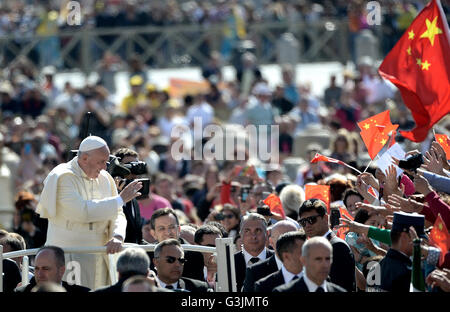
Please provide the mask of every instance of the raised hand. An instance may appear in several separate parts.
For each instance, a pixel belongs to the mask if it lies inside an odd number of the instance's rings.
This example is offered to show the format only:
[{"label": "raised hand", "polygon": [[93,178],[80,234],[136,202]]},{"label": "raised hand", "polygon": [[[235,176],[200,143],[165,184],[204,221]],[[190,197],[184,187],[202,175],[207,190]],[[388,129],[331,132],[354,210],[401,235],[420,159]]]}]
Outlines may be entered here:
[{"label": "raised hand", "polygon": [[344,233],[346,234],[349,232],[354,232],[359,234],[363,234],[367,235],[368,233],[369,226],[353,221],[346,216],[344,214],[340,220],[340,225],[338,225],[338,228],[346,228],[349,230]]},{"label": "raised hand", "polygon": [[397,176],[397,171],[395,166],[394,165],[390,165],[386,171],[385,174],[386,174],[386,178],[384,186],[385,191],[384,193],[385,195],[394,194],[403,195],[402,191],[399,188],[399,186]]},{"label": "raised hand", "polygon": [[400,210],[409,213],[415,213],[413,212],[419,213],[421,212],[424,206],[424,204],[422,204],[410,198],[404,198],[395,194],[393,194],[388,196],[388,201],[387,208],[391,208],[393,213],[396,210]]},{"label": "raised hand", "polygon": [[416,191],[426,196],[431,192],[433,191],[428,181],[424,178],[420,172],[419,170],[415,175],[414,178],[414,186]]},{"label": "raised hand", "polygon": [[432,147],[430,150],[425,153],[424,159],[424,163],[421,167],[426,170],[435,173],[439,175],[445,176],[445,174],[443,170],[443,163],[439,156],[439,155],[436,150]]}]

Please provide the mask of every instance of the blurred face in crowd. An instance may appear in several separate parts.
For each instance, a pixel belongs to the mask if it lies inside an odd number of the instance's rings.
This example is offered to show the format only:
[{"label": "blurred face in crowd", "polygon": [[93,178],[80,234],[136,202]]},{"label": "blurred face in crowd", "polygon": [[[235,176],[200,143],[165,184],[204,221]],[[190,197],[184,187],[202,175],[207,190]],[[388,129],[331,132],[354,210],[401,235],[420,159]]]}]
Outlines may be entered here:
[{"label": "blurred face in crowd", "polygon": [[[131,162],[136,162],[138,161],[138,157],[134,156],[124,156],[120,161],[121,164],[127,164]],[[128,179],[132,179],[136,178],[136,176],[132,174],[129,175],[125,177]]]},{"label": "blurred face in crowd", "polygon": [[354,218],[358,210],[355,205],[356,203],[361,202],[362,202],[362,200],[359,196],[355,195],[351,195],[347,197],[346,200],[345,204],[347,209]]},{"label": "blurred face in crowd", "polygon": [[304,228],[305,232],[308,237],[323,236],[327,232],[329,228],[328,223],[328,215],[320,216],[314,209],[310,211],[304,212],[299,216],[299,221],[300,225]]},{"label": "blurred face in crowd", "polygon": [[265,228],[260,220],[249,220],[245,222],[242,228],[241,233],[242,240],[245,250],[253,256],[257,257],[256,256],[260,254],[266,245],[267,235]]},{"label": "blurred face in crowd", "polygon": [[51,250],[44,250],[39,252],[35,260],[35,278],[37,285],[44,282],[53,282],[58,284],[62,282],[61,281],[65,271],[65,266],[59,267],[55,258],[54,252]]},{"label": "blurred face in crowd", "polygon": [[317,244],[319,245],[311,246],[307,256],[302,256],[301,261],[306,270],[307,277],[317,285],[321,285],[326,278],[328,277],[330,270],[332,262],[332,257],[331,250],[325,246]]},{"label": "blurred face in crowd", "polygon": [[[207,234],[203,235],[202,241],[199,245],[211,247],[216,247],[216,243],[215,242],[216,238],[220,238],[220,235],[218,234]],[[212,253],[202,253],[204,260],[205,265],[211,264],[211,259]]]},{"label": "blurred face in crowd", "polygon": [[235,215],[234,213],[229,210],[225,210],[225,208],[222,213],[223,213],[224,219],[220,221],[221,223],[225,228],[228,233],[231,229],[232,229],[237,225],[239,224],[239,220]]},{"label": "blurred face in crowd", "polygon": [[81,168],[84,172],[89,178],[94,179],[99,176],[101,170],[106,170],[109,159],[110,152],[108,147],[103,147],[98,149],[82,153],[79,159],[79,163]]},{"label": "blurred face in crowd", "polygon": [[382,226],[384,222],[382,217],[376,214],[372,214],[369,218],[365,223],[367,225],[378,227],[380,227]]},{"label": "blurred face in crowd", "polygon": [[178,246],[172,245],[162,247],[162,249],[159,258],[155,258],[153,259],[156,270],[157,270],[158,278],[162,281],[167,284],[172,284],[178,281],[181,276],[183,272],[184,264],[179,261],[179,259],[184,259],[184,253],[182,249]]},{"label": "blurred face in crowd", "polygon": [[151,234],[151,225],[149,224],[144,224],[142,228],[142,236],[144,240],[150,243],[155,243],[156,241],[156,240]]},{"label": "blurred face in crowd", "polygon": [[155,220],[155,229],[151,231],[151,235],[159,242],[168,239],[178,239],[180,232],[180,227],[177,223],[175,216],[171,214],[161,216]]},{"label": "blurred face in crowd", "polygon": [[172,194],[172,192],[174,185],[167,180],[160,180],[155,186],[155,187],[157,194],[169,200],[171,200]]}]

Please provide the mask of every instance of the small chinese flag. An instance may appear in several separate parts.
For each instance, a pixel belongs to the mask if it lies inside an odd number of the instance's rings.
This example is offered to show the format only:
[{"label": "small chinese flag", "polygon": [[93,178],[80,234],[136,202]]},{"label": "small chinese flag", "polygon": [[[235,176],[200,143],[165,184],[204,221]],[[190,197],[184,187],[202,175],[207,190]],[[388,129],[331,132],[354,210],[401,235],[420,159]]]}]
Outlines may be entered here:
[{"label": "small chinese flag", "polygon": [[[342,227],[338,229],[336,235],[340,238],[344,240],[345,240],[345,236],[346,236],[345,232],[348,231],[348,227]],[[354,219],[350,214],[347,209],[341,206],[339,207],[340,213],[342,219],[344,215],[348,217],[349,219],[353,221]]]},{"label": "small chinese flag", "polygon": [[450,140],[447,135],[441,134],[435,134],[435,138],[437,142],[441,145],[444,150],[446,154],[447,159],[450,159]]},{"label": "small chinese flag", "polygon": [[333,158],[322,155],[318,153],[316,153],[314,157],[310,162],[311,163],[315,163],[320,161],[336,163],[340,163],[341,161],[338,160]]},{"label": "small chinese flag", "polygon": [[389,110],[386,111],[368,118],[358,123],[358,125],[361,130],[360,134],[367,148],[370,158],[371,156],[372,161],[375,157],[390,139],[389,134],[397,129],[399,125],[393,125],[390,119]]},{"label": "small chinese flag", "polygon": [[427,136],[429,129],[450,111],[450,34],[445,14],[439,0],[432,0],[426,5],[385,58],[379,68],[380,75],[385,79],[389,80],[399,89],[405,105],[409,108],[417,126],[411,131],[400,131],[402,136],[415,142],[422,142]]},{"label": "small chinese flag", "polygon": [[277,195],[273,194],[270,194],[264,201],[265,204],[270,207],[270,211],[278,215],[281,215],[284,220],[286,218],[284,210],[280,199]]},{"label": "small chinese flag", "polygon": [[440,214],[439,213],[434,225],[429,235],[430,241],[433,245],[441,250],[439,263],[441,266],[444,261],[446,255],[450,248],[450,235],[446,226]]},{"label": "small chinese flag", "polygon": [[305,198],[306,200],[315,198],[318,199],[322,200],[327,206],[327,213],[330,214],[330,186],[328,185],[305,185]]}]

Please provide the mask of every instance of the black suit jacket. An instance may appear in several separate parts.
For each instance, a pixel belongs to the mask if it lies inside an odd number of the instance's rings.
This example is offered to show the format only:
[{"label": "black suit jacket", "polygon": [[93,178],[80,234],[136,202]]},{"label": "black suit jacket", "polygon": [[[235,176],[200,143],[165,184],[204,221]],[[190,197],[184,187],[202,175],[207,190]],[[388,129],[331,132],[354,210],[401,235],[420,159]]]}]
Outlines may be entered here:
[{"label": "black suit jacket", "polygon": [[13,292],[16,287],[21,281],[21,274],[20,270],[15,261],[14,261],[10,259],[3,259],[2,264],[3,262],[3,277],[1,275],[0,278],[3,278],[3,290],[5,292]]},{"label": "black suit jacket", "polygon": [[[204,259],[202,253],[198,252],[190,251],[185,251],[184,256],[187,261],[184,265],[183,273],[182,276],[198,280],[204,280]],[[153,262],[154,252],[147,252],[150,259],[150,269],[156,272]],[[181,238],[179,238],[181,244],[187,244],[187,242]]]},{"label": "black suit jacket", "polygon": [[[142,230],[141,230],[143,223],[143,219],[141,218],[139,204],[135,198],[127,203],[122,207],[127,221],[125,242],[130,243],[141,244],[142,238]],[[134,216],[132,215],[134,210]]]},{"label": "black suit jacket", "polygon": [[279,270],[259,280],[255,283],[254,290],[256,292],[272,292],[274,288],[285,284],[284,276],[283,275],[282,270]]},{"label": "black suit jacket", "polygon": [[193,292],[201,293],[208,292],[212,291],[207,283],[202,281],[183,277],[179,279],[178,284],[178,288]]},{"label": "black suit jacket", "polygon": [[331,282],[344,288],[347,292],[351,292],[355,290],[355,262],[353,253],[347,243],[343,240],[338,237],[333,233],[331,233],[326,237],[332,245],[333,249],[333,259],[329,275]]},{"label": "black suit jacket", "polygon": [[[272,291],[277,292],[309,292],[309,290],[305,282],[303,276],[302,278],[295,280],[289,282],[289,283],[277,287]],[[345,292],[347,291],[343,288],[337,285],[330,282],[327,282],[327,291],[330,292]]]},{"label": "black suit jacket", "polygon": [[[237,291],[241,293],[244,282],[245,284],[244,291],[253,291],[253,286],[256,281],[261,278],[265,276],[278,270],[275,259],[269,260],[274,254],[274,252],[266,248],[266,260],[255,264],[248,268],[247,268],[244,255],[242,251],[237,252],[234,256],[235,264],[236,279]],[[255,269],[249,270],[249,269],[254,267],[259,266]]]},{"label": "black suit jacket", "polygon": [[94,292],[105,293],[117,293],[122,292],[122,286],[125,281],[129,278],[133,276],[139,275],[143,276],[142,275],[141,273],[133,272],[126,272],[128,273],[121,274],[121,278],[118,281],[118,282],[110,286],[107,286],[94,290]]},{"label": "black suit jacket", "polygon": [[[62,280],[62,285],[66,290],[69,293],[85,293],[90,291],[90,289],[86,287],[77,285],[70,285],[66,282]],[[23,286],[19,287],[14,290],[16,292],[25,293],[29,293],[36,286],[36,282],[34,277],[33,277],[28,285]]]},{"label": "black suit jacket", "polygon": [[380,266],[376,265],[371,268],[371,271],[377,269],[381,269],[381,283],[380,288],[385,291],[394,292],[409,292],[410,288],[411,278],[411,267],[412,263],[410,258],[396,250],[391,248],[388,251],[385,257],[380,261]]}]

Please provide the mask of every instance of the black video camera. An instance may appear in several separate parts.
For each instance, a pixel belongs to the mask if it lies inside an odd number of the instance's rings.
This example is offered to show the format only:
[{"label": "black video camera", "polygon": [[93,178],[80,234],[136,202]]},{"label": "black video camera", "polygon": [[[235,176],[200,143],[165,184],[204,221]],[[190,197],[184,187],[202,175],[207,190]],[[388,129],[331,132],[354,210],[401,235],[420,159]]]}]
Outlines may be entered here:
[{"label": "black video camera", "polygon": [[404,160],[400,160],[399,162],[399,166],[401,169],[408,170],[416,172],[416,171],[424,162],[423,157],[424,156],[421,153],[411,156]]},{"label": "black video camera", "polygon": [[[132,162],[124,164],[121,164],[118,157],[114,157],[109,163],[106,170],[110,173],[113,178],[120,177],[121,179],[125,179],[125,177],[131,174],[136,175],[141,175],[147,173],[147,165],[145,162],[141,161]],[[142,187],[140,190],[141,195],[135,199],[144,199],[149,197],[150,187],[150,179],[146,178],[136,179],[142,183]],[[134,180],[132,179],[126,179],[125,187]]]}]

